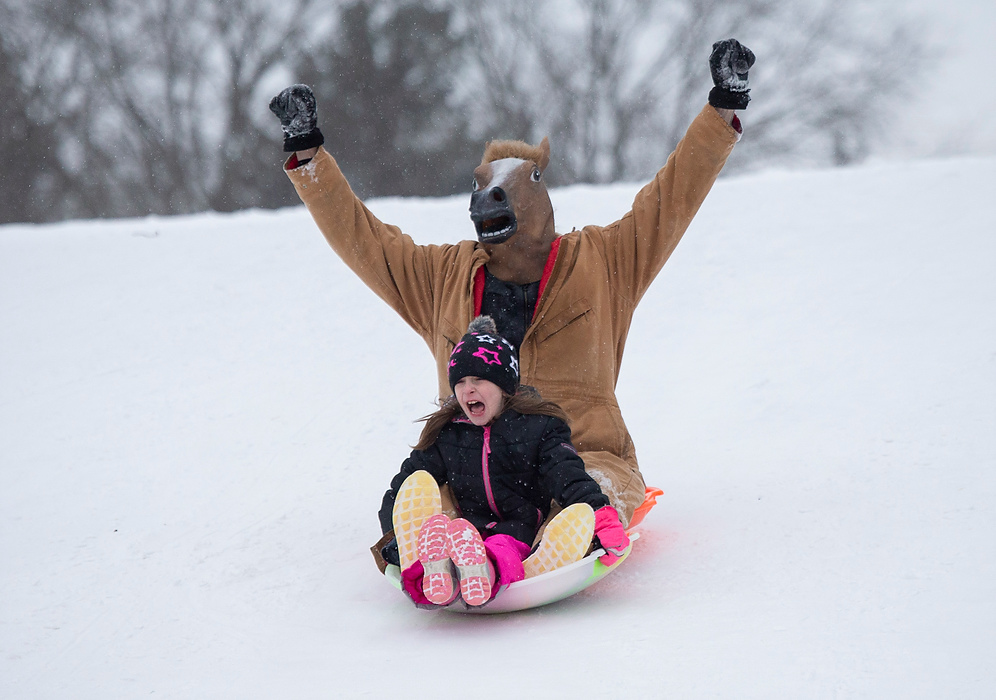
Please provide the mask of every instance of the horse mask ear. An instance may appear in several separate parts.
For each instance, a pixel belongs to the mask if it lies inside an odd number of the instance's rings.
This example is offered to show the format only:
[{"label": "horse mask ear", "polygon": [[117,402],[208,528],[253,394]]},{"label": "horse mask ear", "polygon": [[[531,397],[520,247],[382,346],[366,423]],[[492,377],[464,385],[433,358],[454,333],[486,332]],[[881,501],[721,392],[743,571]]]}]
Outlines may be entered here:
[{"label": "horse mask ear", "polygon": [[541,172],[545,172],[550,160],[550,146],[548,137],[545,136],[539,146],[541,153],[540,158],[537,164]]}]

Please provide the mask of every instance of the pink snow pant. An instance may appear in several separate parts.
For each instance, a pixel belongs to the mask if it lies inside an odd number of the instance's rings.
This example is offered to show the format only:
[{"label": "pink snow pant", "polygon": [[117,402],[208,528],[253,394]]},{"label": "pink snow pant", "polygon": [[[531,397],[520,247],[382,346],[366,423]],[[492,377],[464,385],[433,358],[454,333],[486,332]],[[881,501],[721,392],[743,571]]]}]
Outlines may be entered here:
[{"label": "pink snow pant", "polygon": [[[504,587],[524,578],[523,560],[530,554],[530,546],[508,535],[499,534],[488,537],[484,542],[488,558],[495,570],[498,584],[492,587],[492,599]],[[425,596],[422,587],[424,572],[421,562],[416,560],[410,567],[402,572],[402,587],[416,604],[432,605]]]}]

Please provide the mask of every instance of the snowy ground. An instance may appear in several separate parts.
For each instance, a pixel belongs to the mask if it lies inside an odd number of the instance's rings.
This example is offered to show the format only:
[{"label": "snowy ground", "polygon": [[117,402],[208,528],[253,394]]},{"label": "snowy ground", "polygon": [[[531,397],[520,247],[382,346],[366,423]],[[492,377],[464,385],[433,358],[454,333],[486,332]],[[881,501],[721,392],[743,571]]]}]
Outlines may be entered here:
[{"label": "snowy ground", "polygon": [[[383,489],[418,432],[412,420],[430,410],[434,387],[431,358],[419,339],[343,268],[302,210],[0,228],[0,695],[4,698],[326,698],[471,694],[476,697],[752,697],[985,698],[996,684],[996,222],[996,158],[985,157],[790,174],[773,172],[720,181],[634,320],[619,392],[649,482],[666,490],[628,563],[615,575],[569,601],[526,613],[487,618],[418,611],[378,575],[367,548],[379,535],[375,514]],[[380,200],[372,208],[425,243],[469,236],[465,197],[439,200]],[[627,209],[636,185],[556,191],[558,227],[611,221]]]}]

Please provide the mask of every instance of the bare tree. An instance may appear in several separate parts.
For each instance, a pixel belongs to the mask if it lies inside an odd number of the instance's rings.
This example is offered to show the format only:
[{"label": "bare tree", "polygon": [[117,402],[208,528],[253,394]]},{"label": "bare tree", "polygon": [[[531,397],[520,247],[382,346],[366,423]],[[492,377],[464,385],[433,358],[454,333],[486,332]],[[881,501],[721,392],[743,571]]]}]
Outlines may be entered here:
[{"label": "bare tree", "polygon": [[466,78],[468,105],[485,105],[487,111],[477,119],[486,134],[536,139],[550,134],[560,182],[601,182],[646,176],[660,165],[704,102],[711,86],[707,62],[713,40],[735,36],[754,49],[759,59],[751,78],[755,99],[748,113],[750,136],[731,161],[731,168],[788,162],[843,163],[864,157],[873,136],[889,118],[888,109],[918,75],[926,54],[911,37],[913,25],[888,15],[871,16],[871,10],[853,0],[791,1],[753,0],[731,3],[720,0],[565,0],[552,4],[499,0],[486,4],[465,0],[453,0],[472,35],[474,77]]},{"label": "bare tree", "polygon": [[924,32],[918,18],[903,19],[876,8],[847,0],[827,0],[815,5],[792,5],[751,21],[758,38],[755,43],[768,64],[757,71],[756,99],[751,105],[750,119],[751,139],[744,140],[740,161],[803,165],[846,164],[862,160],[905,103],[903,99],[915,87],[935,49],[923,42]]},{"label": "bare tree", "polygon": [[463,57],[462,36],[452,28],[450,10],[408,0],[354,0],[344,6],[330,34],[313,37],[312,49],[297,66],[296,79],[312,85],[318,99],[322,128],[329,147],[361,196],[381,195],[447,194],[467,190],[477,145],[468,138],[468,117],[453,105],[453,81]]},{"label": "bare tree", "polygon": [[271,94],[292,81],[314,84],[329,145],[362,194],[441,194],[463,190],[485,138],[553,138],[553,183],[641,179],[658,168],[706,99],[710,84],[707,59],[714,40],[737,36],[759,57],[751,76],[754,99],[745,117],[749,134],[732,156],[728,169],[777,163],[842,164],[863,158],[922,69],[926,55],[912,25],[855,0],[558,0],[544,4],[527,0],[249,0],[107,0],[0,0],[0,87],[3,91],[0,178],[3,220],[134,215],[281,206],[296,202],[281,173],[280,133],[265,107]]},{"label": "bare tree", "polygon": [[[216,61],[221,67],[211,81],[211,91],[223,103],[224,123],[211,125],[223,135],[220,149],[213,151],[217,167],[217,177],[212,182],[209,204],[215,210],[228,211],[250,207],[271,208],[298,202],[286,186],[286,180],[279,167],[284,155],[280,150],[280,132],[266,106],[271,95],[265,90],[267,76],[276,70],[291,71],[306,50],[315,9],[323,9],[316,0],[298,0],[276,3],[253,0],[220,0],[211,7],[209,21],[217,51]],[[201,111],[201,118],[212,119]]]},{"label": "bare tree", "polygon": [[467,3],[461,7],[478,40],[473,43],[480,79],[472,82],[481,95],[472,95],[470,103],[485,104],[494,116],[486,128],[497,132],[506,128],[511,137],[536,139],[542,132],[552,134],[560,153],[557,177],[562,181],[611,181],[625,175],[628,156],[625,149],[639,125],[653,119],[657,76],[649,73],[649,65],[639,48],[648,14],[654,13],[654,0],[576,0],[554,5],[507,0],[495,4]]},{"label": "bare tree", "polygon": [[194,212],[208,208],[230,210],[252,206],[275,206],[292,203],[280,178],[279,135],[267,127],[266,101],[260,84],[268,73],[293,59],[299,37],[306,33],[313,0],[294,0],[278,6],[264,0],[148,0],[139,4],[121,0],[42,0],[33,8],[36,25],[44,28],[47,108],[58,115],[57,149],[60,169],[66,177],[62,194],[63,215],[96,216]]},{"label": "bare tree", "polygon": [[58,181],[54,170],[55,159],[50,147],[54,141],[55,127],[51,115],[44,112],[28,58],[31,46],[30,36],[18,6],[5,0],[0,6],[0,94],[3,98],[0,102],[0,174],[0,223],[46,220],[52,217],[46,206],[46,200]]},{"label": "bare tree", "polygon": [[77,0],[38,3],[35,18],[44,31],[46,96],[49,109],[58,115],[59,137],[55,145],[66,181],[62,202],[65,215],[93,216],[191,210],[202,198],[196,190],[197,183],[184,183],[185,153],[197,144],[176,149],[194,136],[190,128],[191,119],[182,106],[182,99],[199,88],[201,76],[193,65],[190,47],[175,44],[192,40],[173,21],[193,8],[193,1],[185,8],[180,1],[164,0],[147,6],[107,0],[90,3]]}]

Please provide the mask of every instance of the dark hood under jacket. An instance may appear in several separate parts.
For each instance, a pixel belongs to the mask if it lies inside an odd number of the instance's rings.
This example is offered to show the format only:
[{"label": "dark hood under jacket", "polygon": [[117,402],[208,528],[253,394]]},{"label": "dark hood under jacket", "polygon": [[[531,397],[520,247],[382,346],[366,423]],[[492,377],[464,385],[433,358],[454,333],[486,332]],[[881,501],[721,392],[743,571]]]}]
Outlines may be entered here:
[{"label": "dark hood under jacket", "polygon": [[391,487],[385,494],[380,512],[381,527],[385,533],[393,528],[392,513],[397,491],[408,476],[418,470],[426,470],[440,484],[449,483],[463,517],[475,525],[485,538],[493,534],[507,534],[530,545],[549,512],[552,500],[563,506],[584,501],[596,509],[610,504],[598,485],[585,471],[583,462],[572,445],[570,428],[560,419],[544,415],[524,415],[508,409],[488,426],[480,427],[461,417],[445,425],[431,448],[413,451],[391,483]]}]

